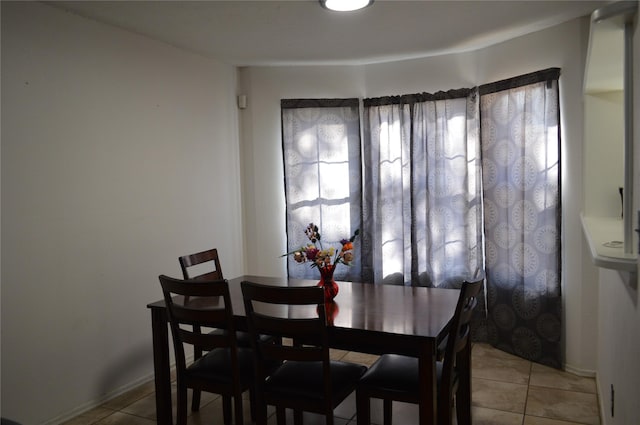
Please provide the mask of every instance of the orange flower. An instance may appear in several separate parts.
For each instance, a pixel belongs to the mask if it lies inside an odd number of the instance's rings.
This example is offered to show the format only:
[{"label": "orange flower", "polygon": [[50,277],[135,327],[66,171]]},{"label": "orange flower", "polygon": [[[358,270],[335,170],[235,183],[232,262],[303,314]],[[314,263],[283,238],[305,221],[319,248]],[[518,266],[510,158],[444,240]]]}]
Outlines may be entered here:
[{"label": "orange flower", "polygon": [[352,252],[345,252],[343,256],[343,260],[344,264],[348,265],[353,259],[354,257]]},{"label": "orange flower", "polygon": [[353,249],[353,243],[349,241],[344,244],[343,243],[342,252],[348,251],[352,249]]}]

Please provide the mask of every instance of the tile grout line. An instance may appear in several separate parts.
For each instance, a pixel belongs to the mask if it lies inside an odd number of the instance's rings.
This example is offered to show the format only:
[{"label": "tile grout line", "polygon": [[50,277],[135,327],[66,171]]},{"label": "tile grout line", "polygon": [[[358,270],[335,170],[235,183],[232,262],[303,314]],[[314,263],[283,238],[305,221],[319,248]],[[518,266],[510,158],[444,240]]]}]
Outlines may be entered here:
[{"label": "tile grout line", "polygon": [[525,395],[525,399],[523,411],[522,421],[522,425],[524,425],[526,420],[527,404],[528,402],[529,392],[531,385],[531,377],[533,370],[533,362],[529,361],[529,370],[527,382],[527,386]]}]

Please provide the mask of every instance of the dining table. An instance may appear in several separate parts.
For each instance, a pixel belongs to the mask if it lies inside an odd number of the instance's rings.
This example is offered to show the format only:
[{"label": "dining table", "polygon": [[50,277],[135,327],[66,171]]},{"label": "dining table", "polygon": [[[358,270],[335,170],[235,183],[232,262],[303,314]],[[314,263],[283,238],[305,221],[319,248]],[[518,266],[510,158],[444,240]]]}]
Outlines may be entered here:
[{"label": "dining table", "polygon": [[[325,304],[330,347],[337,349],[378,355],[392,353],[417,357],[419,361],[421,403],[419,409],[419,424],[424,425],[436,424],[436,364],[438,347],[446,338],[450,321],[454,315],[460,290],[411,286],[348,282],[338,282],[339,291],[334,300]],[[167,425],[172,423],[171,375],[168,318],[164,299],[146,305],[151,312],[157,424]],[[236,329],[248,330],[240,282],[244,281],[277,286],[315,286],[319,282],[312,280],[245,275],[228,280]],[[471,404],[470,347],[456,360],[459,371],[459,401]]]}]

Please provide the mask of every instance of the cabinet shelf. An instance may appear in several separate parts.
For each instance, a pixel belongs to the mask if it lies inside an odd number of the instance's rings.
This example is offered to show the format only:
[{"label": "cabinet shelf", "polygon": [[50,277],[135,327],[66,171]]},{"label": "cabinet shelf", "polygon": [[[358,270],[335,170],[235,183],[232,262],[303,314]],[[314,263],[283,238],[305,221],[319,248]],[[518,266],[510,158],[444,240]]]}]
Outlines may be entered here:
[{"label": "cabinet shelf", "polygon": [[589,246],[593,262],[597,267],[633,272],[637,272],[637,256],[633,253],[625,253],[624,249],[623,236],[624,232],[622,219],[606,217],[593,217],[581,215],[582,227]]}]

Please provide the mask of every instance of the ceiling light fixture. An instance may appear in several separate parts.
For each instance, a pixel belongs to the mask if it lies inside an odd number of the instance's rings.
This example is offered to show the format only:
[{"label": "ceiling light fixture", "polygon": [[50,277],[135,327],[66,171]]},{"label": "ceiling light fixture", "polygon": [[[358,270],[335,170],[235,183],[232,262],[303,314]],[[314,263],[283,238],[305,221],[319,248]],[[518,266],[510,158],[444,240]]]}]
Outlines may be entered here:
[{"label": "ceiling light fixture", "polygon": [[319,0],[321,5],[325,8],[334,11],[353,11],[361,9],[368,6],[372,4],[374,0]]}]

